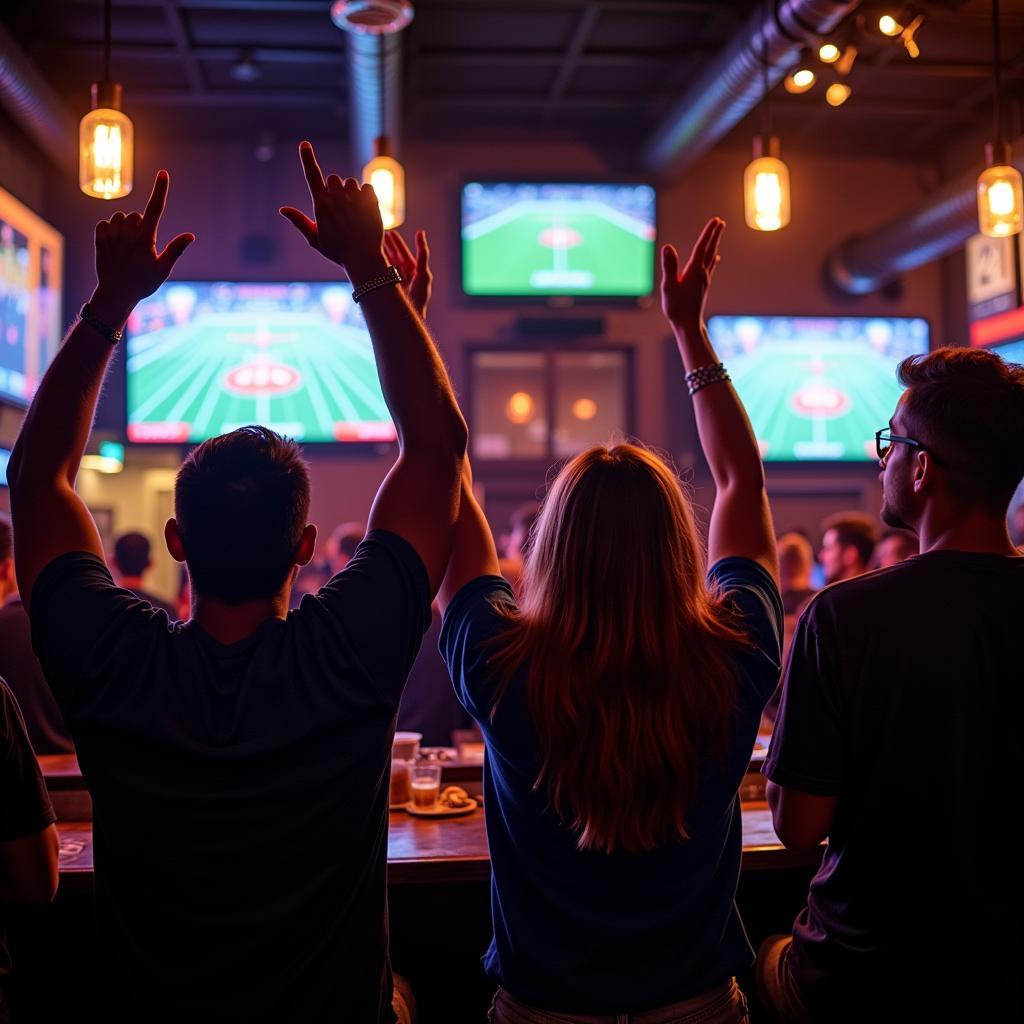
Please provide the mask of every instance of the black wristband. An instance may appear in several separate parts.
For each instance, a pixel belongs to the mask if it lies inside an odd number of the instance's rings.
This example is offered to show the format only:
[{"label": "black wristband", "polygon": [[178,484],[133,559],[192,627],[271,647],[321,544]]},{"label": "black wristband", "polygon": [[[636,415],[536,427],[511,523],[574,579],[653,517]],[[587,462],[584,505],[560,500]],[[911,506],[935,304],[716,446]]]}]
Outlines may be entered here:
[{"label": "black wristband", "polygon": [[122,340],[123,330],[116,329],[90,314],[88,302],[81,309],[79,316],[80,320],[106,339],[111,345],[115,346]]},{"label": "black wristband", "polygon": [[367,293],[382,287],[399,284],[403,281],[398,267],[392,265],[387,267],[385,272],[365,282],[354,289],[352,295],[353,301],[358,304]]}]

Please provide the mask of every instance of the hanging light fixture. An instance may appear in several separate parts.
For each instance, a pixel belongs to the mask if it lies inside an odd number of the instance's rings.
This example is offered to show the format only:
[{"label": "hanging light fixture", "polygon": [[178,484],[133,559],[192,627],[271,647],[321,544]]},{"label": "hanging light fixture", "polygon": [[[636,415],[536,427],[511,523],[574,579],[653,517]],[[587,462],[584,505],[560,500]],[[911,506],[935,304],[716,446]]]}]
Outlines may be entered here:
[{"label": "hanging light fixture", "polygon": [[378,200],[384,229],[395,228],[402,224],[405,218],[405,176],[403,166],[391,156],[389,140],[386,134],[376,137],[374,145],[375,155],[364,167],[362,173],[362,182],[372,184]]},{"label": "hanging light fixture", "polygon": [[986,169],[980,176],[977,184],[979,224],[981,233],[990,237],[1004,237],[1020,233],[1022,228],[1022,209],[1024,205],[1024,192],[1021,175],[1011,162],[1011,150],[1002,133],[1002,107],[999,8],[998,0],[992,0],[993,20],[994,135],[994,140],[985,147]]},{"label": "hanging light fixture", "polygon": [[834,43],[830,42],[826,42],[819,47],[818,54],[820,60],[824,63],[833,63],[839,59],[841,52],[838,46]]},{"label": "hanging light fixture", "polygon": [[771,134],[771,127],[767,46],[767,2],[765,16],[762,20],[761,32],[763,104],[763,131],[753,141],[753,160],[747,165],[744,175],[744,202],[746,223],[752,229],[762,231],[776,231],[786,226],[790,219],[790,189],[788,167],[779,157],[780,147],[778,138]]},{"label": "hanging light fixture", "polygon": [[122,85],[110,79],[111,39],[111,0],[105,0],[104,17],[104,78],[91,86],[91,110],[80,121],[80,188],[87,195],[108,200],[127,196],[133,189],[133,122],[121,111]]},{"label": "hanging light fixture", "polygon": [[787,92],[794,94],[801,94],[806,92],[814,86],[817,77],[809,67],[803,66],[789,73],[784,80],[784,86]]}]

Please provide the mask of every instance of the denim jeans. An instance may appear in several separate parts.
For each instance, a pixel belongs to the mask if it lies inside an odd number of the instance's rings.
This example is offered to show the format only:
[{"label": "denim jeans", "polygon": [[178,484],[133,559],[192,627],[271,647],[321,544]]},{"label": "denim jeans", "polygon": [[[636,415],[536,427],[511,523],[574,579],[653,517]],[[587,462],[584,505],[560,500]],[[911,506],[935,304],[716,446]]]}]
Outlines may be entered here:
[{"label": "denim jeans", "polygon": [[641,1012],[586,1015],[545,1011],[522,1004],[502,988],[496,993],[488,1018],[490,1024],[749,1024],[746,998],[733,978],[722,985],[701,995],[675,1004]]}]

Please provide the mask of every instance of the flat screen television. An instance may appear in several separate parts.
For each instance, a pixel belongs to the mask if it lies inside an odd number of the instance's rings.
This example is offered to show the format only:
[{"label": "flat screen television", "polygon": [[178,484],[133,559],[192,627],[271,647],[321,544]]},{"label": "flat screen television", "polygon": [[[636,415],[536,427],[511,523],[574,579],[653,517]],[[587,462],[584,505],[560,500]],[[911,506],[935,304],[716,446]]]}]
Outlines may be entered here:
[{"label": "flat screen television", "polygon": [[385,442],[397,437],[381,391],[369,335],[348,283],[264,283],[168,281],[136,307],[128,323],[126,362],[127,438],[136,443],[195,443],[250,423],[264,425],[301,442]]},{"label": "flat screen television", "polygon": [[742,316],[712,316],[708,323],[709,335],[745,405],[765,461],[859,462],[875,460],[874,432],[887,424],[902,390],[895,373],[902,358],[929,350],[929,325],[922,318]]},{"label": "flat screen television", "polygon": [[1010,362],[1024,365],[1024,340],[1018,340],[1009,343],[999,344],[992,346],[991,350],[997,354],[1007,362]]},{"label": "flat screen television", "polygon": [[62,334],[62,310],[63,236],[6,191],[0,187],[0,398],[22,407],[30,401],[44,372],[58,349]]},{"label": "flat screen television", "polygon": [[491,182],[473,181],[463,184],[461,197],[462,275],[464,293],[471,296],[512,297],[641,297],[653,290],[656,225],[654,188],[647,184]]}]

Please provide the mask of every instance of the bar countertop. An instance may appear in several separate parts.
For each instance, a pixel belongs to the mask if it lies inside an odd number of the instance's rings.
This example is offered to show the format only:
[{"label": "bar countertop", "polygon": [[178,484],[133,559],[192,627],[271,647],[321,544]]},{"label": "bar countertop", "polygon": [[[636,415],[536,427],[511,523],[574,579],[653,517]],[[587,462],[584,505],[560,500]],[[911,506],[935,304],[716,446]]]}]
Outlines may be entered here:
[{"label": "bar countertop", "polygon": [[[483,812],[482,808],[465,817],[431,820],[414,818],[402,811],[390,812],[388,855],[388,875],[390,886],[487,881],[491,875]],[[764,803],[744,803],[743,808],[743,872],[812,867],[820,861],[820,853],[794,853],[783,848],[772,828],[770,812]],[[62,822],[57,825],[60,837],[60,886],[67,891],[91,891],[93,882],[92,822]]]}]

